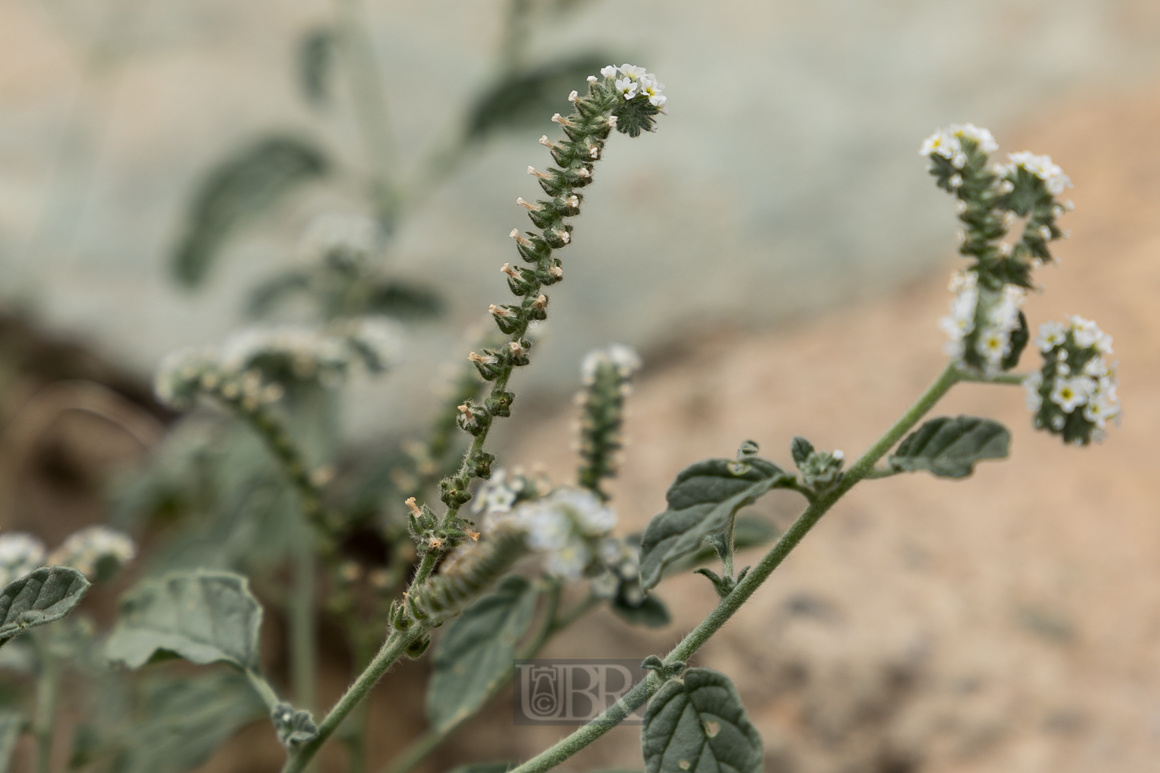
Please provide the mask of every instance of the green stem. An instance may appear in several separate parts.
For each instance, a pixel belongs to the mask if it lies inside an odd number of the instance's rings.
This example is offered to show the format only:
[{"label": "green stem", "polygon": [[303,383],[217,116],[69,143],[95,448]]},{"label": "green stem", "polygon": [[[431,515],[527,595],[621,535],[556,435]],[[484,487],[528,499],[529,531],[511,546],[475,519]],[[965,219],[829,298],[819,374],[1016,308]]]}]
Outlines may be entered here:
[{"label": "green stem", "polygon": [[983,374],[972,370],[961,370],[959,373],[959,380],[965,382],[994,384],[1017,385],[1022,385],[1027,376],[1026,374],[1014,373],[1001,373],[990,375]]},{"label": "green stem", "polygon": [[[875,465],[934,405],[962,376],[954,364],[949,364],[940,375],[906,413],[869,449],[860,457],[834,488],[822,494],[809,505],[769,551],[728,596],[722,599],[714,610],[667,655],[664,661],[667,666],[678,661],[686,661],[735,614],[833,505],[855,485],[872,471]],[[648,700],[663,684],[654,671],[598,717],[526,763],[514,769],[511,773],[540,773],[559,765],[625,719]]]},{"label": "green stem", "polygon": [[297,708],[314,711],[316,698],[316,619],[317,615],[315,586],[317,563],[313,542],[305,524],[301,523],[293,550],[294,572],[294,590],[289,609],[291,673],[293,692]]},{"label": "green stem", "polygon": [[53,747],[56,707],[59,689],[60,665],[55,656],[50,652],[51,645],[46,637],[41,637],[38,643],[41,662],[36,691],[36,707],[32,730],[37,742],[37,752],[36,773],[49,773],[51,757]]},{"label": "green stem", "polygon": [[281,702],[277,694],[272,687],[261,674],[250,670],[246,670],[245,674],[251,685],[259,695],[271,713],[277,705]]},{"label": "green stem", "polygon": [[388,669],[405,651],[407,647],[427,632],[427,627],[417,624],[404,631],[392,631],[368,666],[351,685],[319,725],[319,734],[315,739],[292,751],[281,773],[301,773],[322,746],[365,697]]}]

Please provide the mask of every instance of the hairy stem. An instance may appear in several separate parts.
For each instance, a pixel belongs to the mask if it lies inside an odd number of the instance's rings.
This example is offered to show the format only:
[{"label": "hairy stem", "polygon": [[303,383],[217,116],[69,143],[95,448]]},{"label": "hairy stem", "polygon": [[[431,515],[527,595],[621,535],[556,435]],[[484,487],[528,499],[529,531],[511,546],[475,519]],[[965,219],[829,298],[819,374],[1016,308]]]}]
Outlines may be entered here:
[{"label": "hairy stem", "polygon": [[[687,660],[736,613],[832,506],[855,485],[872,471],[875,465],[937,402],[963,376],[954,364],[950,364],[901,418],[869,449],[860,457],[834,488],[822,494],[809,505],[775,544],[729,595],[723,598],[712,612],[663,659],[666,665]],[[524,764],[514,769],[511,773],[539,773],[557,766],[593,742],[646,702],[663,684],[654,671],[598,717]]]},{"label": "hairy stem", "polygon": [[298,708],[313,711],[316,699],[316,621],[317,615],[315,585],[317,562],[311,536],[305,524],[301,523],[293,549],[294,577],[294,590],[289,609],[291,674],[294,698]]},{"label": "hairy stem", "polygon": [[351,712],[355,709],[394,662],[404,653],[408,646],[426,633],[426,627],[419,625],[414,625],[403,631],[392,631],[368,666],[349,687],[346,692],[319,724],[319,734],[315,739],[291,752],[282,773],[301,773],[318,751]]},{"label": "hairy stem", "polygon": [[36,773],[49,773],[52,754],[57,701],[59,690],[60,665],[54,654],[50,651],[51,646],[46,637],[41,637],[39,651],[41,662],[39,675],[36,688],[36,707],[32,730],[37,742]]}]

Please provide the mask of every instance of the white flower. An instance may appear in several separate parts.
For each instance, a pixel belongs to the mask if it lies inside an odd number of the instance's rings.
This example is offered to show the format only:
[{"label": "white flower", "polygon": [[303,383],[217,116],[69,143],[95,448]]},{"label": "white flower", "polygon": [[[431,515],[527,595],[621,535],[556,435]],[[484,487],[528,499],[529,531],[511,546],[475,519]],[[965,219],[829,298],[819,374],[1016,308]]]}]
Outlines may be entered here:
[{"label": "white flower", "polygon": [[47,551],[43,543],[33,535],[21,532],[0,534],[0,588],[44,565]]},{"label": "white flower", "polygon": [[583,541],[573,540],[550,552],[545,559],[545,569],[549,574],[566,579],[578,579],[582,576],[592,557],[590,551]]},{"label": "white flower", "polygon": [[1082,376],[1070,378],[1057,378],[1049,398],[1066,413],[1072,413],[1078,406],[1087,402],[1089,396],[1094,392],[1096,385],[1092,379]]},{"label": "white flower", "polygon": [[617,515],[612,509],[606,506],[598,496],[586,489],[563,488],[551,495],[545,502],[564,512],[572,518],[579,532],[588,537],[602,536],[608,533],[617,524]]},{"label": "white flower", "polygon": [[999,365],[1002,360],[1010,351],[1009,336],[1005,331],[998,329],[989,329],[978,338],[975,349],[987,362],[988,366],[995,367]]},{"label": "white flower", "polygon": [[939,155],[949,160],[961,151],[961,146],[957,138],[942,129],[937,130],[923,142],[919,152],[921,156],[928,157],[932,155]]},{"label": "white flower", "polygon": [[617,73],[618,69],[615,65],[609,65],[601,68],[600,73],[604,78],[614,78]]},{"label": "white flower", "polygon": [[524,489],[524,482],[522,478],[516,476],[512,481],[508,481],[508,472],[504,469],[498,469],[493,472],[490,479],[484,482],[476,493],[471,505],[471,512],[476,513],[485,513],[492,515],[508,513],[511,509],[518,495]]},{"label": "white flower", "polygon": [[1094,321],[1085,319],[1077,315],[1072,315],[1068,319],[1071,324],[1071,329],[1076,345],[1083,348],[1093,347],[1104,338],[1104,335],[1098,326]]},{"label": "white flower", "polygon": [[99,525],[84,528],[70,535],[48,558],[50,564],[71,566],[84,574],[91,579],[95,578],[104,563],[111,563],[114,568],[118,568],[136,557],[136,545],[129,536],[119,531]]},{"label": "white flower", "polygon": [[630,100],[636,96],[638,92],[638,83],[634,80],[627,78],[622,78],[614,81],[615,88],[623,94],[625,100]]},{"label": "white flower", "polygon": [[1088,401],[1084,408],[1083,417],[1092,422],[1100,429],[1104,429],[1108,421],[1119,417],[1121,409],[1113,389],[1110,393],[1100,390],[1095,393]]},{"label": "white flower", "polygon": [[951,304],[951,315],[940,320],[940,326],[947,334],[950,341],[948,345],[948,353],[956,357],[961,356],[962,350],[961,341],[974,330],[976,308],[978,299],[977,278],[973,272],[956,272],[952,277],[950,288],[956,295]]},{"label": "white flower", "polygon": [[367,316],[359,318],[351,324],[353,328],[348,334],[348,341],[362,357],[369,370],[378,372],[387,369],[399,362],[403,336],[399,324],[385,316]]},{"label": "white flower", "polygon": [[648,97],[651,104],[656,107],[662,107],[668,99],[663,94],[664,85],[659,83],[654,75],[650,74],[646,74],[640,78],[639,83],[640,92]]},{"label": "white flower", "polygon": [[1043,380],[1041,371],[1033,371],[1024,378],[1022,385],[1027,392],[1026,397],[1026,403],[1028,410],[1034,413],[1038,413],[1042,405],[1042,399],[1040,391]]},{"label": "white flower", "polygon": [[1102,377],[1106,377],[1109,373],[1109,369],[1106,361],[1101,356],[1096,356],[1089,360],[1084,366],[1082,370],[1085,375],[1098,380]]},{"label": "white flower", "polygon": [[630,378],[641,366],[640,357],[634,349],[622,344],[614,343],[605,347],[593,350],[586,354],[581,364],[581,375],[584,383],[589,384],[594,380],[598,369],[604,365],[610,365],[616,368],[618,375],[622,378]]},{"label": "white flower", "polygon": [[648,74],[645,68],[625,63],[619,67],[620,73],[630,80],[635,81],[643,77],[648,75]]},{"label": "white flower", "polygon": [[1044,155],[1038,156],[1026,151],[1007,155],[1011,162],[1010,171],[1022,168],[1044,181],[1046,189],[1053,195],[1061,195],[1066,188],[1073,187],[1070,178],[1063,173],[1062,169],[1051,160],[1050,156]]},{"label": "white flower", "polygon": [[1039,334],[1036,340],[1036,345],[1041,351],[1046,353],[1059,346],[1065,343],[1068,330],[1069,327],[1060,322],[1050,321],[1040,325]]},{"label": "white flower", "polygon": [[963,125],[953,124],[949,127],[949,133],[956,138],[973,140],[977,145],[979,150],[984,153],[989,154],[998,150],[998,145],[990,131],[984,128],[976,127],[972,122]]}]

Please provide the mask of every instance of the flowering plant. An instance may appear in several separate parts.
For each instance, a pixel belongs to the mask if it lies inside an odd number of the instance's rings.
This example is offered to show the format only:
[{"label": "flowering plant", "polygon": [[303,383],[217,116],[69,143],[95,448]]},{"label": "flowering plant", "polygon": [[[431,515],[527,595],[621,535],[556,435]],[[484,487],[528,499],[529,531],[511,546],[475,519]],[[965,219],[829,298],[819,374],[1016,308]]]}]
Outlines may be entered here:
[{"label": "flowering plant", "polygon": [[[620,428],[640,358],[617,343],[590,353],[582,365],[577,474],[574,483],[499,465],[486,444],[495,421],[510,415],[516,396],[510,380],[534,357],[537,325],[549,316],[548,290],[565,278],[559,251],[569,244],[595,170],[614,131],[634,137],[653,129],[667,99],[654,74],[628,64],[605,67],[569,96],[572,112],[552,116],[564,138],[540,138],[555,166],[528,169],[546,195],[534,202],[518,199],[534,229],[511,232],[519,262],[501,267],[514,300],[488,307],[496,329],[470,352],[428,437],[385,463],[380,499],[343,486],[332,440],[301,425],[314,404],[332,405],[335,386],[358,367],[375,374],[393,368],[404,330],[376,314],[358,290],[374,284],[368,224],[347,218],[324,220],[305,239],[312,260],[298,284],[322,309],[320,324],[244,331],[217,347],[176,353],[157,373],[157,396],[180,411],[207,401],[241,422],[266,448],[217,458],[218,473],[248,481],[239,498],[206,506],[234,513],[221,526],[232,536],[273,524],[294,573],[287,607],[290,687],[266,676],[259,634],[264,608],[250,588],[271,574],[252,554],[200,559],[189,541],[123,596],[116,624],[89,669],[115,664],[148,674],[154,661],[176,657],[198,665],[227,664],[234,672],[154,688],[152,711],[190,738],[212,737],[212,744],[169,745],[148,733],[108,733],[79,751],[79,764],[106,769],[188,770],[258,709],[285,749],[284,772],[306,770],[325,745],[340,738],[348,747],[349,770],[363,770],[367,695],[395,662],[434,651],[426,707],[431,729],[392,764],[391,773],[408,772],[505,686],[515,659],[528,657],[591,610],[605,604],[632,625],[665,626],[669,612],[650,592],[667,576],[694,568],[712,584],[720,601],[669,653],[642,661],[648,675],[592,720],[526,763],[496,768],[524,773],[551,770],[645,705],[641,750],[648,773],[730,769],[755,773],[763,768],[762,742],[727,675],[686,663],[737,612],[830,508],[859,482],[922,470],[943,478],[967,478],[979,461],[1007,457],[1010,433],[994,420],[965,416],[922,419],[959,381],[1024,385],[1037,427],[1081,446],[1100,439],[1119,412],[1110,338],[1088,319],[1042,324],[1035,342],[1044,364],[1028,374],[1013,373],[1032,335],[1021,306],[1035,267],[1053,260],[1048,245],[1065,235],[1055,223],[1071,206],[1056,200],[1071,182],[1047,156],[1013,153],[1006,164],[991,163],[998,146],[989,132],[969,124],[938,131],[920,149],[939,187],[954,195],[961,223],[960,252],[972,261],[953,277],[951,313],[943,321],[950,361],[925,392],[868,450],[853,460],[796,436],[789,445],[794,469],[763,457],[755,442],[742,442],[734,459],[702,459],[679,473],[667,493],[667,506],[640,535],[616,535],[617,515],[603,481],[616,476],[624,443]],[[134,542],[120,532],[100,527],[77,532],[51,554],[29,535],[0,535],[0,642],[65,617],[87,590],[136,556]],[[41,771],[50,767],[54,705],[61,663],[96,634],[60,623],[25,637],[39,658],[36,721]],[[339,701],[321,714],[314,694],[318,598],[339,622],[354,654],[357,674]],[[738,550],[756,543],[738,511],[777,488],[795,491],[806,500],[803,512],[754,565],[738,567]],[[183,472],[213,456],[214,434],[157,465]],[[273,459],[270,475],[237,475],[241,459]],[[0,724],[0,739],[17,737],[23,720],[15,716]],[[582,586],[582,600],[566,608],[564,590]],[[212,698],[213,718],[190,709]],[[720,566],[698,566],[715,554]]]}]

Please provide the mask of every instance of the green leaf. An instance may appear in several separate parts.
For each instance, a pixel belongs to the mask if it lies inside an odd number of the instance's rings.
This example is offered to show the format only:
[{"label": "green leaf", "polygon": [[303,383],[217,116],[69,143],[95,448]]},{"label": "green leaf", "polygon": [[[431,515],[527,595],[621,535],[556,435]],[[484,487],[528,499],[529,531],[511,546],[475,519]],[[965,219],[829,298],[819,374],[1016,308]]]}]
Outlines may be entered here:
[{"label": "green leaf", "polygon": [[611,60],[606,56],[588,53],[574,58],[550,63],[531,70],[512,74],[492,87],[476,104],[467,117],[466,135],[469,139],[480,140],[496,130],[519,128],[531,125],[545,124],[554,112],[567,114],[569,105],[565,97],[570,91],[584,86],[586,77],[595,74]]},{"label": "green leaf", "polygon": [[329,80],[335,56],[335,34],[329,27],[316,27],[303,34],[299,41],[297,49],[297,65],[300,88],[308,103],[315,107],[324,106],[329,100]]},{"label": "green leaf", "polygon": [[115,773],[183,773],[204,764],[224,742],[230,739],[243,727],[268,715],[266,707],[249,686],[245,678],[228,670],[200,674],[194,680],[185,675],[150,679],[133,722],[97,751],[113,752]]},{"label": "green leaf", "polygon": [[1010,434],[1002,425],[992,420],[960,415],[956,418],[940,417],[929,421],[902,441],[896,453],[890,457],[890,464],[895,469],[903,471],[927,470],[938,477],[961,478],[970,475],[976,462],[986,459],[998,459],[1007,457],[1009,452]]},{"label": "green leaf", "polygon": [[761,737],[749,720],[734,686],[726,676],[708,669],[694,668],[686,670],[682,677],[665,683],[649,703],[645,713],[642,737],[642,748],[647,773],[760,773],[763,768],[763,749]]},{"label": "green leaf", "polygon": [[118,622],[106,645],[106,657],[136,669],[156,658],[173,655],[197,664],[225,662],[242,669],[257,672],[259,668],[259,631],[262,619],[262,608],[250,592],[246,578],[233,573],[196,571],[174,573],[140,584],[122,599]]},{"label": "green leaf", "polygon": [[290,136],[270,136],[252,143],[214,167],[203,179],[194,197],[183,235],[176,247],[173,266],[176,277],[183,285],[194,287],[203,281],[213,261],[232,232],[239,227],[263,214],[294,189],[327,173],[330,165],[321,150],[311,143]]},{"label": "green leaf", "polygon": [[652,628],[659,628],[668,625],[671,621],[671,617],[664,604],[654,596],[645,596],[640,604],[634,606],[627,602],[622,594],[618,594],[611,602],[611,608],[620,617],[631,624]]},{"label": "green leaf", "polygon": [[478,710],[494,687],[508,676],[513,667],[516,644],[527,630],[532,618],[538,594],[524,578],[510,575],[500,583],[496,590],[480,598],[449,626],[439,643],[433,658],[434,671],[427,692],[427,715],[435,729],[447,728]]},{"label": "green leaf", "polygon": [[645,590],[655,587],[669,564],[698,550],[704,537],[723,530],[739,509],[752,503],[759,497],[781,484],[790,482],[794,479],[774,463],[760,458],[750,458],[743,464],[725,459],[711,459],[696,463],[681,472],[667,491],[668,509],[651,520],[643,536],[641,547],[641,583]]},{"label": "green leaf", "polygon": [[1029,327],[1024,313],[1020,311],[1018,316],[1019,326],[1009,334],[1009,351],[1000,364],[1001,369],[1005,371],[1015,368],[1018,364],[1020,357],[1030,338]]},{"label": "green leaf", "polygon": [[0,591],[0,646],[26,629],[53,622],[64,617],[78,604],[88,591],[90,584],[78,570],[62,566],[50,566],[39,568],[11,582]]},{"label": "green leaf", "polygon": [[246,312],[248,316],[256,318],[265,317],[289,297],[296,293],[306,293],[310,288],[310,278],[306,273],[299,271],[289,271],[274,277],[256,287],[250,294],[246,304]]},{"label": "green leaf", "polygon": [[21,713],[10,711],[0,712],[0,773],[7,773],[11,764],[11,759],[26,722],[25,718]]},{"label": "green leaf", "polygon": [[400,319],[416,319],[433,317],[441,313],[443,309],[442,300],[438,294],[426,288],[397,281],[382,282],[372,289],[367,308],[368,313],[382,314]]},{"label": "green leaf", "polygon": [[814,447],[809,440],[801,436],[795,436],[791,442],[791,455],[799,470],[814,451]]}]

